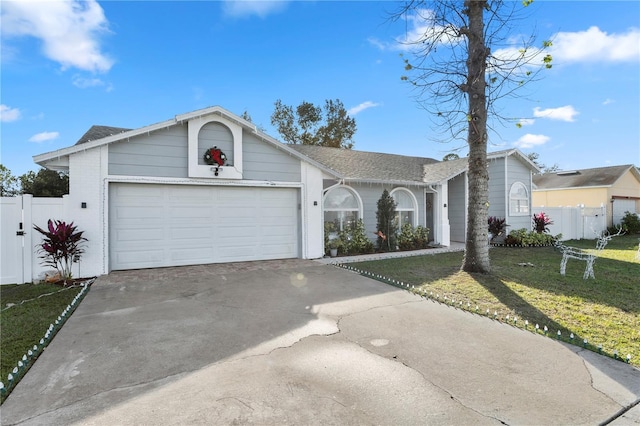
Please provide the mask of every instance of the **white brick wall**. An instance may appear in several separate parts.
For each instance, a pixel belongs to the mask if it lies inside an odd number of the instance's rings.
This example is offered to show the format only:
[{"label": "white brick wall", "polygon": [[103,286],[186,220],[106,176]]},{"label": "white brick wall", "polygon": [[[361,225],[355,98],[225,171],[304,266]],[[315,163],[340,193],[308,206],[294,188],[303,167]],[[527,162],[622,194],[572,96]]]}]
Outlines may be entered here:
[{"label": "white brick wall", "polygon": [[[85,252],[80,262],[80,275],[84,277],[101,275],[108,273],[106,261],[105,220],[105,213],[107,209],[103,183],[107,173],[104,167],[103,157],[107,155],[106,149],[98,148],[70,155],[69,172],[70,179],[69,186],[68,214],[71,220],[77,225],[79,230],[84,231],[84,235],[88,240],[85,247]],[[83,202],[87,204],[85,209],[81,207]]]}]

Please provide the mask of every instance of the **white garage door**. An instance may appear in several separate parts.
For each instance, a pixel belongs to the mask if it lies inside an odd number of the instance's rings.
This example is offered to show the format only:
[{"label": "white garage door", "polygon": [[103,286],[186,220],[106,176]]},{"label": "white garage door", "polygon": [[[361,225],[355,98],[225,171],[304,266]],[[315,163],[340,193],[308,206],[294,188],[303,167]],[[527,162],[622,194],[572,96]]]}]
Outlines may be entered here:
[{"label": "white garage door", "polygon": [[245,188],[117,183],[110,185],[109,219],[111,269],[116,270],[242,261],[293,258],[298,257],[298,211],[297,190],[289,188]]},{"label": "white garage door", "polygon": [[613,225],[619,225],[626,212],[628,211],[632,213],[636,213],[635,210],[635,200],[614,199],[613,206]]}]

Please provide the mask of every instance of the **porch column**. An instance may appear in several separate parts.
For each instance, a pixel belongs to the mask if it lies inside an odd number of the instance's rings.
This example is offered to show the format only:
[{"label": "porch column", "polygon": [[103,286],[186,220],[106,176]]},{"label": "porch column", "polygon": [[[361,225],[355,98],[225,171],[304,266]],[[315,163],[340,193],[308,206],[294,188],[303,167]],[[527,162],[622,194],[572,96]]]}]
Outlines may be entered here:
[{"label": "porch column", "polygon": [[450,235],[448,190],[448,182],[444,182],[440,185],[440,189],[437,195],[438,200],[437,217],[438,240],[441,245],[446,246],[450,246]]}]

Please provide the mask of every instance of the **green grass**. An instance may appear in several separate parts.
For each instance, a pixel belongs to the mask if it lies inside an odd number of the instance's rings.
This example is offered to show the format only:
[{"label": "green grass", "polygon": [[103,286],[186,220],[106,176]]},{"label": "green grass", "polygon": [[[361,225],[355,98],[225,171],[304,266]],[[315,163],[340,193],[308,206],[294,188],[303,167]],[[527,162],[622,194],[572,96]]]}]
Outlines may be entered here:
[{"label": "green grass", "polygon": [[[82,287],[63,288],[59,286],[44,284],[23,284],[21,285],[6,285],[0,286],[0,299],[1,303],[0,322],[0,381],[8,387],[8,375],[17,365],[18,361],[42,339],[50,325],[56,320],[82,289]],[[8,308],[10,303],[15,305]],[[4,401],[4,394],[1,401]]]},{"label": "green grass", "polygon": [[[583,339],[587,339],[591,350],[602,344],[602,352],[612,356],[615,350],[623,358],[630,354],[632,364],[640,365],[640,261],[635,258],[638,247],[638,236],[621,236],[612,239],[596,261],[594,268],[596,279],[582,280],[586,262],[569,259],[565,277],[559,274],[561,254],[552,247],[517,248],[495,247],[490,250],[492,274],[471,274],[460,271],[463,253],[449,253],[354,263],[350,265],[356,268],[415,285],[417,291],[442,301],[447,297],[447,304],[454,298],[457,307],[462,300],[464,309],[470,304],[469,310],[485,314],[488,309],[492,318],[497,311],[499,320],[506,321],[507,314],[512,325],[514,316],[518,317],[517,326],[522,328],[526,319],[529,323],[529,331],[538,323],[541,331],[546,325],[553,336],[560,330],[563,340],[570,341],[569,336],[574,333],[574,343],[582,345]],[[566,241],[565,245],[590,249],[595,247],[594,240]],[[535,266],[520,266],[519,263],[529,263]]]}]

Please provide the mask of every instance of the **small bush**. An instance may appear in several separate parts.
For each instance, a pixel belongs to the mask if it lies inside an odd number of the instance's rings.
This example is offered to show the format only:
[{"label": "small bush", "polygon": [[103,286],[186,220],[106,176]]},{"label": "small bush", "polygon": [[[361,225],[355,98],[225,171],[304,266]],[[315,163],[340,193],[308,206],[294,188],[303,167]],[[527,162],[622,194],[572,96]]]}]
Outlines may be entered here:
[{"label": "small bush", "polygon": [[397,242],[399,249],[404,251],[409,250],[413,250],[414,244],[414,232],[413,228],[410,223],[405,223],[401,228],[401,232],[398,237]]},{"label": "small bush", "polygon": [[552,245],[561,238],[561,234],[554,236],[548,234],[529,231],[524,228],[511,231],[505,240],[505,244],[509,246],[541,246]]},{"label": "small bush", "polygon": [[406,222],[402,227],[397,240],[399,249],[402,251],[416,250],[428,248],[428,228],[421,226],[414,228]]},{"label": "small bush", "polygon": [[424,249],[428,248],[428,240],[429,228],[424,227],[420,225],[415,228],[414,233],[414,249]]},{"label": "small bush", "polygon": [[637,214],[626,211],[624,216],[621,221],[621,225],[626,234],[635,234],[640,233],[640,219]]},{"label": "small bush", "polygon": [[78,231],[73,222],[67,224],[63,221],[49,219],[46,230],[35,225],[34,229],[43,235],[43,241],[38,245],[38,249],[43,266],[48,266],[56,269],[65,283],[73,277],[71,271],[73,263],[79,262],[81,257],[84,252],[83,245],[87,240],[83,235],[84,231]]},{"label": "small bush", "polygon": [[366,236],[365,227],[362,219],[359,219],[353,228],[348,231],[341,233],[340,238],[344,243],[343,246],[345,254],[353,255],[360,254],[368,254],[374,252],[374,243]]},{"label": "small bush", "polygon": [[533,220],[534,228],[537,233],[549,232],[548,225],[553,225],[553,221],[543,212],[539,214],[533,214]]},{"label": "small bush", "polygon": [[505,218],[499,218],[495,216],[490,216],[488,219],[488,231],[492,236],[492,241],[496,237],[503,235],[506,231],[507,224]]}]

